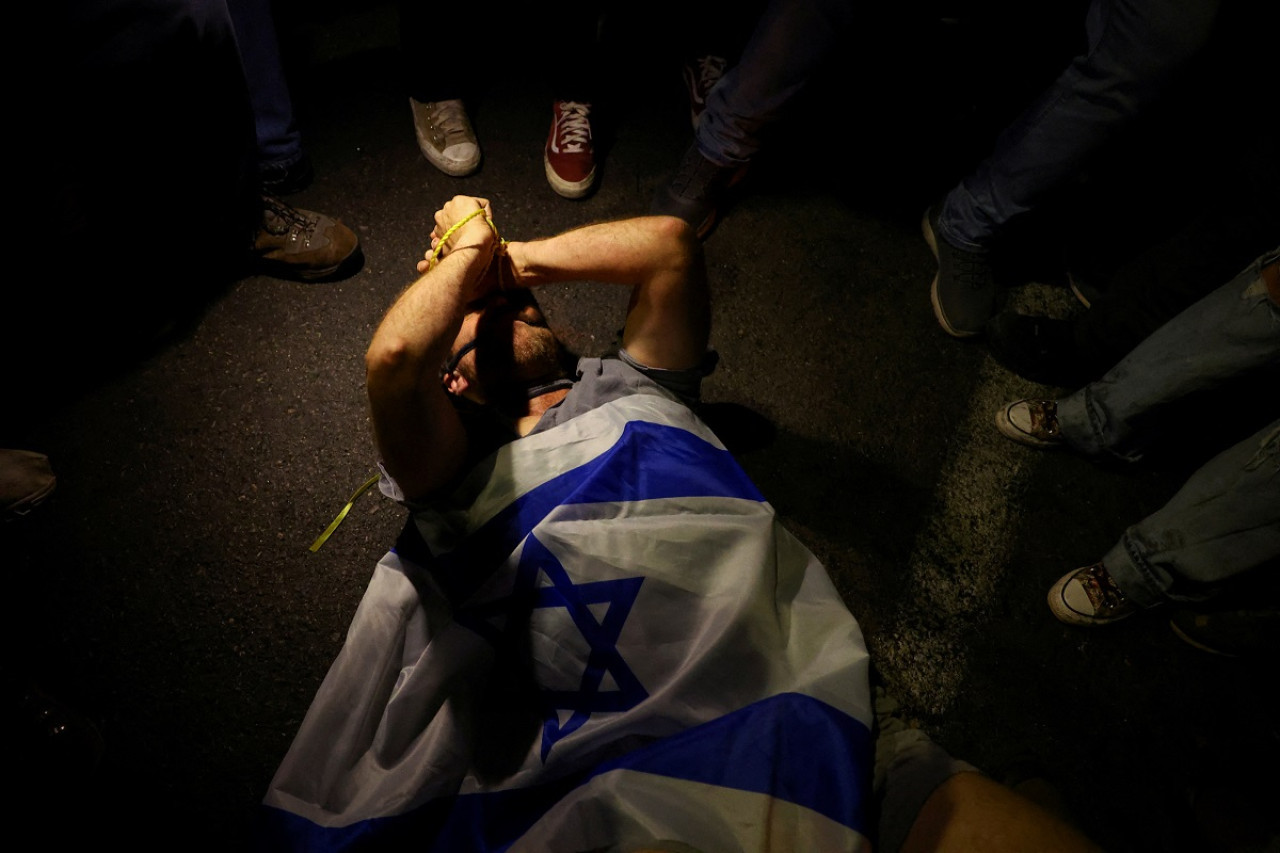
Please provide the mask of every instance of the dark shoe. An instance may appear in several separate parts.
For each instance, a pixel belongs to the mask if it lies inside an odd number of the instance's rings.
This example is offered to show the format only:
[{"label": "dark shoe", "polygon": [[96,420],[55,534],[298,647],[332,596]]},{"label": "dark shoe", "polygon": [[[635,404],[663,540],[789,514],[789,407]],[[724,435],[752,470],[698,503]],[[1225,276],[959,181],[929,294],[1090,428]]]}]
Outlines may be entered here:
[{"label": "dark shoe", "polygon": [[544,150],[544,170],[549,183],[555,192],[565,198],[578,199],[588,194],[592,188],[596,177],[596,166],[590,118],[591,104],[573,101],[554,101],[553,106],[553,119]]},{"label": "dark shoe", "polygon": [[1048,595],[1048,604],[1055,617],[1068,624],[1089,627],[1110,624],[1130,616],[1139,610],[1138,606],[1129,601],[1104,566],[1101,562],[1075,570],[1060,578],[1051,589]]},{"label": "dark shoe", "polygon": [[359,241],[354,232],[339,221],[317,212],[294,208],[274,196],[262,195],[263,219],[252,244],[252,257],[256,272],[283,278],[307,281],[318,281],[334,277],[357,261],[360,256]]},{"label": "dark shoe", "polygon": [[1204,611],[1188,608],[1179,609],[1171,617],[1170,626],[1178,637],[1197,649],[1225,657],[1265,655],[1273,659],[1280,651],[1280,606],[1246,609],[1242,608]]},{"label": "dark shoe", "polygon": [[1039,448],[1049,448],[1061,446],[1063,441],[1059,424],[1056,415],[1056,401],[1024,399],[1008,403],[997,412],[995,420],[997,427],[1002,434],[1011,439],[1027,446]]},{"label": "dark shoe", "polygon": [[56,478],[53,473],[47,456],[31,451],[15,449],[0,449],[0,508],[3,512],[3,519],[7,522],[27,515],[53,493],[56,487]]},{"label": "dark shoe", "polygon": [[1041,316],[1004,312],[993,318],[986,328],[988,347],[994,359],[1004,367],[1022,377],[1038,383],[1072,389],[1080,388],[1098,376],[1094,358],[1081,350],[1076,342],[1074,321]]},{"label": "dark shoe", "polygon": [[691,122],[695,131],[706,106],[706,100],[712,90],[723,77],[727,69],[727,60],[722,56],[707,55],[688,60],[682,65],[682,73],[689,99]]},{"label": "dark shoe", "polygon": [[276,196],[288,195],[301,191],[311,184],[314,176],[314,170],[309,156],[304,152],[300,158],[290,163],[275,163],[259,166],[259,178],[261,191]]},{"label": "dark shoe", "polygon": [[673,178],[657,192],[650,209],[650,214],[675,216],[688,222],[694,229],[699,239],[704,239],[715,226],[721,209],[726,203],[729,192],[744,177],[747,167],[721,166],[703,157],[695,143],[686,152]]},{"label": "dark shoe", "polygon": [[937,320],[947,333],[957,337],[971,337],[980,334],[996,310],[997,289],[991,263],[986,253],[963,250],[953,246],[937,234],[937,224],[941,205],[935,205],[926,211],[922,224],[923,234],[938,263],[938,269],[931,286],[931,300]]},{"label": "dark shoe", "polygon": [[473,173],[480,166],[481,156],[479,145],[462,100],[456,99],[433,102],[420,102],[411,98],[411,105],[416,135],[420,149],[429,162],[448,175],[461,177]]}]

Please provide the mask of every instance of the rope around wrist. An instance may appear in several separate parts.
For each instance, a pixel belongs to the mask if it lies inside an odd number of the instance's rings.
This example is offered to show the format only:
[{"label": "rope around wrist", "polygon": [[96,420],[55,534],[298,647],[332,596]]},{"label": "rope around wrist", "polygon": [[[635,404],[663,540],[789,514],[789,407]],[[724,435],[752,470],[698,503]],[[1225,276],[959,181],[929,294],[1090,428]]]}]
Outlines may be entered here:
[{"label": "rope around wrist", "polygon": [[[484,209],[477,209],[456,222],[442,235],[428,258],[429,268],[433,268],[438,263],[439,257],[447,242],[456,231],[476,217],[484,214]],[[486,216],[485,221],[498,239],[501,246],[505,246],[506,241],[501,239],[495,224],[492,219]]]}]

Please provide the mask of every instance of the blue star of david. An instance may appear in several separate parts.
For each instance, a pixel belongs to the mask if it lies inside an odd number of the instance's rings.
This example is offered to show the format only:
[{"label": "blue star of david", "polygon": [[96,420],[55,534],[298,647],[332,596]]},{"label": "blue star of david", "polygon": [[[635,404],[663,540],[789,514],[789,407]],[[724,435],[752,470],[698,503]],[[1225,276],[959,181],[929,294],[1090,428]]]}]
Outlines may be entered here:
[{"label": "blue star of david", "polygon": [[[585,724],[593,713],[624,711],[634,707],[649,695],[617,650],[617,641],[644,579],[639,577],[575,584],[554,554],[531,533],[525,540],[511,595],[467,610],[457,615],[458,620],[492,640],[497,640],[501,632],[490,622],[491,618],[505,615],[515,602],[524,602],[533,609],[564,608],[590,648],[577,691],[541,689],[542,708],[544,717],[541,756],[544,762],[556,743]],[[609,603],[602,619],[597,619],[588,606]],[[617,689],[606,691],[600,689],[605,674],[612,676]],[[537,581],[543,573],[551,582],[551,586],[537,587]],[[570,711],[568,719],[561,725],[560,711]]]}]

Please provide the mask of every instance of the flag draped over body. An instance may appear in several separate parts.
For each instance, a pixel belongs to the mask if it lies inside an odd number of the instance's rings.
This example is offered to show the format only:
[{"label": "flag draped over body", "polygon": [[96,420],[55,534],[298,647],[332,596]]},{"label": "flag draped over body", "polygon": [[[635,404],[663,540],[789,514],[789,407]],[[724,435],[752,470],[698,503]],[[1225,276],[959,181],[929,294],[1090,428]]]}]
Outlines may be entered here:
[{"label": "flag draped over body", "polygon": [[655,390],[624,397],[501,448],[434,510],[416,512],[394,548],[378,564],[346,638],[264,799],[264,848],[276,850],[625,851],[670,838],[704,851],[868,850],[872,717],[865,646],[859,628],[816,558],[778,523],[773,510],[713,434],[685,406]]}]

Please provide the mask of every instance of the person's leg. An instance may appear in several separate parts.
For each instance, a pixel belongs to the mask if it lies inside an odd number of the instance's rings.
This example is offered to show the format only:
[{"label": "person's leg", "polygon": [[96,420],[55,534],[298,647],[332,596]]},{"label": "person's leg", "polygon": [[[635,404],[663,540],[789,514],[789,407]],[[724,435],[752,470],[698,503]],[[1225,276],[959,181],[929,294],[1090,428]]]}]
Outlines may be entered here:
[{"label": "person's leg", "polygon": [[765,133],[776,125],[825,60],[852,20],[852,4],[847,0],[772,0],[760,17],[737,65],[724,75],[706,97],[706,107],[699,115],[694,143],[686,150],[672,179],[657,191],[649,213],[676,216],[692,224],[699,238],[706,238],[715,224],[721,207],[763,144]]},{"label": "person's leg", "polygon": [[1198,470],[1163,508],[1127,529],[1102,562],[1124,594],[1138,606],[1149,607],[1172,601],[1200,601],[1214,594],[1228,579],[1262,567],[1280,568],[1280,419],[1219,455]]},{"label": "person's leg", "polygon": [[282,62],[275,23],[268,0],[227,0],[253,109],[257,146],[259,172],[265,175],[283,174],[303,161],[304,153]]},{"label": "person's leg", "polygon": [[905,851],[1014,851],[1033,850],[1056,851],[1092,851],[1098,849],[1060,815],[986,776],[974,766],[953,756],[902,715],[899,703],[887,690],[875,689],[876,736],[873,787],[877,805],[874,848],[881,853]]},{"label": "person's leg", "polygon": [[[446,6],[415,0],[398,0],[401,76],[409,98],[419,148],[430,163],[449,176],[466,176],[479,168],[482,156],[476,135],[464,102],[476,95],[488,77],[489,67],[484,48],[472,40],[459,37],[457,13]],[[489,20],[504,20],[508,12],[502,4],[484,9]]]},{"label": "person's leg", "polygon": [[997,138],[992,154],[945,197],[935,229],[940,237],[958,249],[983,252],[1011,219],[1032,209],[1048,192],[1061,186],[1125,122],[1137,114],[1158,96],[1168,81],[1201,49],[1211,30],[1221,0],[1094,0],[1086,18],[1087,50],[1073,60],[1058,79]]},{"label": "person's leg", "polygon": [[853,20],[853,5],[847,0],[772,0],[764,10],[738,62],[710,93],[696,133],[697,148],[703,157],[716,165],[735,168],[747,165],[761,148],[764,132],[777,122],[825,60]]},{"label": "person's leg", "polygon": [[597,175],[594,124],[599,113],[596,109],[601,71],[600,40],[602,5],[598,0],[572,0],[567,4],[560,5],[553,19],[540,14],[535,20],[538,26],[554,29],[545,37],[547,42],[562,45],[562,53],[553,54],[545,71],[552,94],[552,120],[544,148],[544,170],[550,185],[557,194],[567,198],[583,198],[593,189]]},{"label": "person's leg", "polygon": [[1274,253],[1255,260],[1245,271],[1162,326],[1101,378],[1058,402],[1056,416],[1064,441],[1076,450],[1093,455],[1106,453],[1130,460],[1138,459],[1153,420],[1163,415],[1172,404],[1181,402],[1197,392],[1216,387],[1224,381],[1256,371],[1280,370],[1280,307],[1267,282],[1280,275],[1280,263]]},{"label": "person's leg", "polygon": [[1073,826],[1021,794],[979,773],[963,772],[951,776],[939,785],[925,803],[900,849],[904,853],[970,853],[975,850],[990,853],[1021,853],[1025,851],[1043,851],[1047,853],[1089,853],[1102,850]]}]

